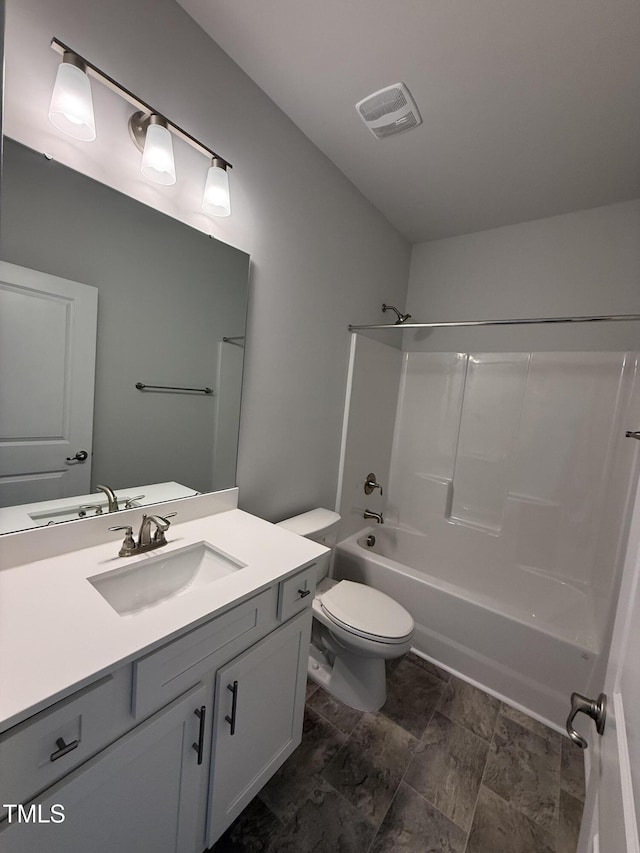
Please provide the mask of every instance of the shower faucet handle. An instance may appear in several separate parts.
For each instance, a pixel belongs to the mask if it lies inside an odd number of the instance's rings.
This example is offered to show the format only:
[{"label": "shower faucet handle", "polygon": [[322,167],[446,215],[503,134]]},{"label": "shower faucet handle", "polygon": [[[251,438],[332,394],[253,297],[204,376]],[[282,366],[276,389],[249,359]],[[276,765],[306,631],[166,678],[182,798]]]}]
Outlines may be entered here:
[{"label": "shower faucet handle", "polygon": [[380,490],[380,496],[384,493],[381,485],[377,481],[376,475],[372,472],[367,475],[364,486],[364,493],[369,496],[376,488]]}]

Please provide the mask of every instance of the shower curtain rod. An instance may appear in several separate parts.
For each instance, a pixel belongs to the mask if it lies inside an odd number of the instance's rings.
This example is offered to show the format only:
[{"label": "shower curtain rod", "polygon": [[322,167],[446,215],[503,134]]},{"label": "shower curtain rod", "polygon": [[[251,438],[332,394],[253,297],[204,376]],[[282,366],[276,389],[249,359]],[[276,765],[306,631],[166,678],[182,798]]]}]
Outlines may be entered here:
[{"label": "shower curtain rod", "polygon": [[409,323],[411,322],[388,324],[363,324],[359,325],[349,324],[349,331],[372,330],[407,329],[466,327],[497,325],[551,324],[558,323],[579,323],[613,321],[640,321],[640,314],[624,314],[620,315],[609,315],[541,318],[532,318],[489,320],[474,320],[453,322]]}]

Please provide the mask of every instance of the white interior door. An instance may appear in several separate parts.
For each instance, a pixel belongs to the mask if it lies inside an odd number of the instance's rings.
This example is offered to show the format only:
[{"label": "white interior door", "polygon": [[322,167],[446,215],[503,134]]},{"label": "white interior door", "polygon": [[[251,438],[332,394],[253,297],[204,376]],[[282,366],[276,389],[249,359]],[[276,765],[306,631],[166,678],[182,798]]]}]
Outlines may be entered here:
[{"label": "white interior door", "polygon": [[640,647],[640,485],[635,503],[604,690],[607,696],[607,715],[603,737],[598,737],[594,726],[586,730],[591,756],[587,795],[578,850],[582,853],[640,853],[638,818],[640,814],[640,666],[638,662]]},{"label": "white interior door", "polygon": [[0,261],[0,507],[89,493],[90,485],[98,292],[96,288]]}]

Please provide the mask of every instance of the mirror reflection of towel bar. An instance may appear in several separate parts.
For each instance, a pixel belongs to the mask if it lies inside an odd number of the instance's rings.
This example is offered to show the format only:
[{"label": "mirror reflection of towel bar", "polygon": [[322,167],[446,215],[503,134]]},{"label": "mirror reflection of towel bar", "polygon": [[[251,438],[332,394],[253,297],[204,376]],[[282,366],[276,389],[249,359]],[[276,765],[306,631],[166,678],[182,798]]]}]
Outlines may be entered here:
[{"label": "mirror reflection of towel bar", "polygon": [[213,389],[209,387],[201,388],[197,388],[177,386],[151,385],[138,382],[134,386],[139,390],[159,390],[178,391],[197,392],[209,395],[214,393]]}]

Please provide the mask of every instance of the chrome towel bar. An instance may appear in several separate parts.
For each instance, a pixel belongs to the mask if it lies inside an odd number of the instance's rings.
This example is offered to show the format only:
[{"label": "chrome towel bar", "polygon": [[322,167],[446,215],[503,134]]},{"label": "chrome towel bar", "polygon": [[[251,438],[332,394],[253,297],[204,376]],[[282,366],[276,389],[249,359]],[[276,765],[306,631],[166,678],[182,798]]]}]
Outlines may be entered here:
[{"label": "chrome towel bar", "polygon": [[214,393],[213,389],[209,387],[199,388],[176,386],[151,385],[136,381],[135,386],[138,390],[158,390],[179,391],[196,392],[210,395]]}]

